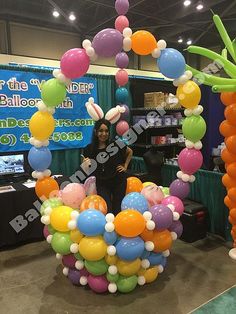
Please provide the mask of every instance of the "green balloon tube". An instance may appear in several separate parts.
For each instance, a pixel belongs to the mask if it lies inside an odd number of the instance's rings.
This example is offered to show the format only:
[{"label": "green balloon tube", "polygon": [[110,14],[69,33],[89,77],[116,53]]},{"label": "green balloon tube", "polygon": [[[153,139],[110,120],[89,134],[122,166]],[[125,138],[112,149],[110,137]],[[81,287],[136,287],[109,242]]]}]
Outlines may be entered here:
[{"label": "green balloon tube", "polygon": [[186,138],[194,143],[198,142],[199,141],[204,137],[206,130],[206,124],[204,119],[200,116],[196,116],[192,115],[192,116],[185,118],[184,123],[183,121],[182,129],[183,133]]},{"label": "green balloon tube", "polygon": [[212,88],[212,92],[216,93],[225,92],[236,92],[236,85],[214,85]]}]

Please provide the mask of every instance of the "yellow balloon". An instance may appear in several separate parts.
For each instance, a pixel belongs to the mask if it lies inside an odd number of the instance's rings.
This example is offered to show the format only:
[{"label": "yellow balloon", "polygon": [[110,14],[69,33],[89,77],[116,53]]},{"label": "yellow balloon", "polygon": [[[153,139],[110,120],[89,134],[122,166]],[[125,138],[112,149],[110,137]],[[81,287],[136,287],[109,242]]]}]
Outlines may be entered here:
[{"label": "yellow balloon", "polygon": [[55,121],[52,115],[53,114],[51,114],[47,112],[42,112],[38,111],[32,116],[29,122],[29,128],[32,135],[35,139],[42,141],[47,140],[53,132],[55,127]]},{"label": "yellow balloon", "polygon": [[85,259],[89,261],[97,261],[101,259],[106,255],[107,251],[107,246],[102,236],[98,236],[94,237],[83,237],[80,242],[79,245],[79,252],[82,256]]},{"label": "yellow balloon", "polygon": [[143,184],[143,188],[148,186],[153,185],[157,186],[155,183],[151,182],[144,182]]},{"label": "yellow balloon", "polygon": [[180,104],[184,107],[189,109],[193,109],[198,106],[199,103],[201,99],[201,91],[198,85],[194,82],[190,80],[189,81],[184,84],[185,85],[180,85],[177,89],[177,90],[176,94],[179,100]]},{"label": "yellow balloon", "polygon": [[70,236],[71,240],[75,243],[80,243],[80,242],[83,237],[83,235],[79,230],[75,229],[76,230],[73,230],[70,232]]},{"label": "yellow balloon", "polygon": [[105,258],[106,263],[109,265],[116,265],[116,264],[118,260],[118,259],[117,255],[113,256],[106,255]]},{"label": "yellow balloon", "polygon": [[140,276],[144,276],[146,281],[146,283],[150,283],[156,280],[156,279],[158,275],[158,268],[156,267],[152,267],[147,269],[146,270],[142,268],[143,269],[139,271],[138,275]]},{"label": "yellow balloon", "polygon": [[141,265],[141,261],[139,258],[133,261],[126,261],[119,259],[116,265],[118,269],[118,271],[121,275],[129,277],[130,276],[137,274],[140,269]]},{"label": "yellow balloon", "polygon": [[52,227],[58,231],[65,232],[69,231],[70,230],[68,227],[68,223],[71,219],[71,213],[73,209],[69,207],[65,206],[58,206],[60,207],[53,208],[51,213],[50,216],[50,223]]}]

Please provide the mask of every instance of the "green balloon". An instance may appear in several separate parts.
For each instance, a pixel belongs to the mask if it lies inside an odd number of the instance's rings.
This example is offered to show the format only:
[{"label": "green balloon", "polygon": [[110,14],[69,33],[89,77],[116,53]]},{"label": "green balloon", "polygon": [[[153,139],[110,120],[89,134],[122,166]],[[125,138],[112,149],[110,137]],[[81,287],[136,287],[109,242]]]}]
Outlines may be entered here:
[{"label": "green balloon", "polygon": [[116,284],[117,284],[118,291],[124,293],[128,293],[134,290],[138,282],[138,280],[137,276],[134,275],[129,277],[120,276]]},{"label": "green balloon", "polygon": [[70,251],[70,247],[73,243],[70,238],[70,237],[69,233],[68,233],[57,232],[53,234],[51,244],[52,247],[55,252],[60,254],[62,255],[66,255],[71,253]]},{"label": "green balloon", "polygon": [[79,251],[78,253],[75,253],[74,255],[77,260],[79,260],[83,261],[85,259],[80,255]]},{"label": "green balloon", "polygon": [[162,193],[163,192],[165,196],[169,196],[170,195],[169,188],[167,187],[163,187],[162,189]]},{"label": "green balloon", "polygon": [[47,225],[48,230],[51,235],[53,235],[56,231],[51,225]]},{"label": "green balloon", "polygon": [[66,89],[65,85],[61,83],[55,78],[54,78],[52,79],[51,79],[42,84],[41,89],[41,97],[46,106],[50,107],[54,107],[62,103],[64,100],[66,96]]},{"label": "green balloon", "polygon": [[200,140],[204,137],[206,130],[206,124],[204,119],[200,116],[196,116],[192,115],[192,116],[185,118],[184,122],[182,127],[183,133],[186,138],[194,143],[198,142]]},{"label": "green balloon", "polygon": [[119,275],[118,273],[114,275],[111,275],[109,272],[108,274],[107,272],[106,277],[108,281],[114,283],[112,282],[117,282],[118,281],[120,276]]},{"label": "green balloon", "polygon": [[88,271],[90,273],[96,276],[105,274],[106,273],[108,269],[108,264],[104,261],[106,260],[102,259],[98,261],[91,261],[85,260],[85,267]]},{"label": "green balloon", "polygon": [[40,211],[41,215],[44,215],[44,210],[48,207],[49,207],[53,208],[58,207],[63,205],[63,202],[58,198],[53,198],[49,199],[43,202],[42,207],[41,205]]}]

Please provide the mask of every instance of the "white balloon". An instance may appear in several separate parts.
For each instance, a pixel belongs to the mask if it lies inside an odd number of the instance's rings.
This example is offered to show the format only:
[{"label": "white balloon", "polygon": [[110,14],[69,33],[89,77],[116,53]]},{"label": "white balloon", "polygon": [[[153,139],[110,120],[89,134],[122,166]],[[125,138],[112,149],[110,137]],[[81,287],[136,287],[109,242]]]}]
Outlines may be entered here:
[{"label": "white balloon", "polygon": [[182,177],[182,173],[183,175],[182,171],[178,171],[177,174],[177,176],[180,180]]},{"label": "white balloon", "polygon": [[152,57],[155,58],[159,58],[161,54],[161,50],[157,48],[155,48],[152,52]]},{"label": "white balloon", "polygon": [[102,111],[101,107],[94,103],[89,102],[88,101],[85,105],[87,109],[87,111],[91,118],[95,121],[97,121],[103,118],[104,116],[103,109]]},{"label": "white balloon", "polygon": [[74,220],[72,220],[68,222],[68,228],[71,230],[75,230],[76,228],[76,221]]},{"label": "white balloon", "polygon": [[115,228],[114,224],[112,222],[108,222],[107,224],[106,222],[105,229],[107,232],[113,232]]},{"label": "white balloon", "polygon": [[88,279],[87,281],[87,277],[83,276],[81,276],[80,280],[80,284],[84,286],[87,285]]},{"label": "white balloon", "polygon": [[107,247],[107,254],[110,256],[114,256],[116,253],[116,247],[111,245]]},{"label": "white balloon", "polygon": [[144,276],[139,276],[138,279],[138,284],[141,286],[145,285],[146,281]]},{"label": "white balloon", "polygon": [[188,117],[192,115],[192,110],[190,109],[186,109],[184,110],[184,114],[187,118]]},{"label": "white balloon", "polygon": [[171,236],[173,241],[177,240],[177,234],[175,232],[171,232]]},{"label": "white balloon", "polygon": [[169,257],[170,255],[170,251],[168,250],[166,250],[162,252],[163,256],[165,257]]},{"label": "white balloon", "polygon": [[62,259],[62,255],[58,253],[56,253],[56,259],[61,260]]},{"label": "white balloon", "polygon": [[45,208],[44,211],[45,216],[46,215],[50,215],[52,211],[52,208],[49,206]]},{"label": "white balloon", "polygon": [[50,244],[52,240],[53,235],[52,237],[52,235],[48,235],[46,239],[46,241]]},{"label": "white balloon", "polygon": [[203,146],[201,141],[199,141],[194,144],[194,148],[197,150],[201,150]]},{"label": "white balloon", "polygon": [[128,37],[127,37],[123,39],[123,50],[127,52],[129,52],[131,50],[132,46],[132,42],[130,38]]},{"label": "white balloon", "polygon": [[236,248],[234,248],[230,250],[229,253],[229,257],[234,260],[236,260]]},{"label": "white balloon", "polygon": [[109,265],[108,272],[112,275],[116,275],[118,271],[117,267],[115,265],[111,265],[110,267]]},{"label": "white balloon", "polygon": [[133,36],[132,35],[132,29],[128,27],[126,27],[125,29],[124,27],[123,34],[123,35],[125,38]]},{"label": "white balloon", "polygon": [[153,242],[152,241],[148,241],[146,242],[145,243],[145,249],[150,252],[154,250],[154,246],[155,247]]},{"label": "white balloon", "polygon": [[188,140],[185,141],[185,146],[190,149],[194,147],[194,143]]},{"label": "white balloon", "polygon": [[162,50],[166,49],[167,45],[166,41],[164,40],[159,40],[157,43],[157,47],[161,50]]},{"label": "white balloon", "polygon": [[169,204],[166,206],[170,208],[172,212],[175,210],[175,206],[173,204]]},{"label": "white balloon", "polygon": [[91,47],[92,44],[90,40],[86,39],[82,42],[82,46],[85,50],[86,49],[90,47]]},{"label": "white balloon", "polygon": [[183,180],[181,181],[188,182],[190,178],[191,177],[187,174],[183,174],[181,179]]},{"label": "white balloon", "polygon": [[95,55],[95,51],[93,47],[90,47],[86,49],[86,53],[89,57],[93,57]]},{"label": "white balloon", "polygon": [[146,224],[146,228],[151,231],[155,229],[155,222],[151,220],[149,221],[147,221]]},{"label": "white balloon", "polygon": [[115,218],[114,214],[110,213],[108,213],[105,218],[107,222],[113,222]]},{"label": "white balloon", "polygon": [[124,112],[125,110],[126,109],[120,106],[116,106],[116,107],[111,109],[106,113],[105,118],[107,120],[112,124],[116,123],[120,118],[120,114]]},{"label": "white balloon", "polygon": [[114,283],[110,283],[108,286],[108,291],[111,293],[115,293],[117,290],[117,285]]},{"label": "white balloon", "polygon": [[181,215],[177,212],[173,212],[173,220],[175,221],[179,220],[180,216]]},{"label": "white balloon", "polygon": [[79,252],[79,245],[77,243],[73,243],[72,245],[71,243],[70,249],[71,253],[74,253],[75,254]]},{"label": "white balloon", "polygon": [[65,267],[63,269],[63,274],[66,276],[68,276],[69,270],[69,268]]},{"label": "white balloon", "polygon": [[142,268],[146,269],[150,267],[150,263],[148,259],[143,259],[141,262],[141,264]]},{"label": "white balloon", "polygon": [[76,260],[75,267],[77,270],[80,270],[84,268],[84,262],[79,260],[77,262]]},{"label": "white balloon", "polygon": [[192,183],[196,180],[196,177],[193,175],[191,175],[189,179],[189,182]]},{"label": "white balloon", "polygon": [[46,177],[50,177],[51,175],[51,170],[49,169],[47,169],[43,171],[43,176]]},{"label": "white balloon", "polygon": [[76,220],[79,215],[79,212],[75,210],[73,210],[70,215],[72,219]]},{"label": "white balloon", "polygon": [[162,273],[164,271],[164,267],[162,265],[158,265],[157,267],[158,271],[158,273]]},{"label": "white balloon", "polygon": [[61,72],[61,70],[59,69],[54,69],[52,75],[53,73],[53,75],[56,79]]},{"label": "white balloon", "polygon": [[186,70],[184,74],[189,78],[187,79],[191,80],[193,76],[193,75],[192,71],[188,70],[187,71]]},{"label": "white balloon", "polygon": [[152,213],[148,211],[145,211],[143,214],[144,219],[147,221],[151,220],[152,218]]}]

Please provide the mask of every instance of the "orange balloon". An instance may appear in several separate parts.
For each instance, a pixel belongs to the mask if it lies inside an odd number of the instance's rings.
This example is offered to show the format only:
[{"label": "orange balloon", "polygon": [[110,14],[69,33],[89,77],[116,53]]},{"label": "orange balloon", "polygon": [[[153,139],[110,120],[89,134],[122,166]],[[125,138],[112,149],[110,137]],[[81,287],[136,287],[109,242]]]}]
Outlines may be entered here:
[{"label": "orange balloon", "polygon": [[229,216],[228,218],[228,222],[229,221],[231,225],[235,225],[236,224],[236,220],[233,220],[231,216]]},{"label": "orange balloon", "polygon": [[152,241],[154,235],[153,230],[149,230],[145,227],[144,231],[141,233],[140,237],[145,241]]},{"label": "orange balloon", "polygon": [[230,199],[232,202],[236,202],[236,184],[235,187],[229,189],[228,191],[228,195]]},{"label": "orange balloon", "polygon": [[236,162],[232,163],[227,166],[227,172],[228,174],[231,178],[236,180]]},{"label": "orange balloon", "polygon": [[235,207],[229,210],[231,211],[229,213],[233,220],[236,220],[236,208]]},{"label": "orange balloon", "polygon": [[35,191],[37,196],[42,200],[44,200],[48,199],[52,197],[58,196],[59,188],[59,186],[55,179],[54,179],[51,177],[46,177],[41,180],[37,180],[35,187]]},{"label": "orange balloon", "polygon": [[[236,232],[236,225],[234,224],[232,228],[233,231]],[[230,216],[232,217],[234,216]],[[235,210],[236,210],[236,209],[235,208]],[[231,214],[230,213],[230,215],[231,215]],[[233,219],[234,219],[235,218],[233,218]]]},{"label": "orange balloon", "polygon": [[228,174],[225,174],[222,178],[222,182],[224,186],[228,189],[234,187],[236,187],[236,180],[233,179],[235,178],[231,178]]},{"label": "orange balloon", "polygon": [[141,180],[136,177],[129,177],[127,180],[126,194],[128,194],[132,192],[141,192],[142,188],[143,190],[143,185],[141,181]]},{"label": "orange balloon", "polygon": [[235,127],[236,123],[236,103],[234,103],[230,105],[226,108],[224,113],[226,118],[230,124],[234,125]]},{"label": "orange balloon", "polygon": [[220,96],[221,102],[226,106],[230,105],[234,103],[236,103],[236,93],[234,92],[222,92]]},{"label": "orange balloon", "polygon": [[167,230],[161,231],[154,230],[154,236],[152,240],[152,241],[154,244],[154,252],[162,252],[166,250],[170,249],[171,246],[173,241],[171,235],[170,231]]},{"label": "orange balloon", "polygon": [[226,140],[226,146],[230,153],[235,154],[236,154],[236,135],[235,135],[228,137]]},{"label": "orange balloon", "polygon": [[232,229],[231,231],[231,235],[234,240],[236,239],[236,234]]},{"label": "orange balloon", "polygon": [[101,196],[97,195],[89,195],[83,200],[80,206],[80,210],[81,212],[88,209],[95,209],[100,211],[105,215],[107,212],[107,205],[105,201]]},{"label": "orange balloon", "polygon": [[132,50],[138,55],[149,55],[156,47],[157,49],[157,42],[155,38],[150,32],[144,30],[140,30],[136,32],[131,36],[132,46]]},{"label": "orange balloon", "polygon": [[143,232],[145,228],[146,222],[144,218],[141,213],[135,210],[131,209],[126,209],[128,210],[121,211],[115,218],[114,223],[115,227],[115,231],[120,235],[126,237],[134,237],[138,236]]},{"label": "orange balloon", "polygon": [[230,153],[228,149],[225,148],[225,150],[224,148],[221,154],[221,156],[224,162],[229,164],[235,162],[236,162],[236,154],[234,154]]},{"label": "orange balloon", "polygon": [[224,137],[228,137],[234,135],[236,135],[236,126],[234,126],[231,124],[226,120],[224,120],[220,125],[220,129],[219,127],[220,132]]},{"label": "orange balloon", "polygon": [[224,204],[230,209],[234,208],[235,206],[236,208],[236,203],[232,202],[227,195],[224,199]]}]

